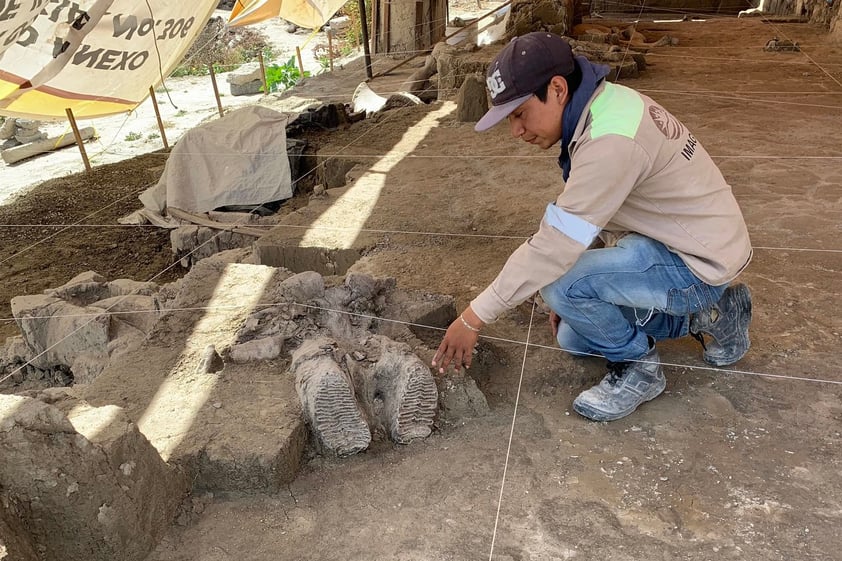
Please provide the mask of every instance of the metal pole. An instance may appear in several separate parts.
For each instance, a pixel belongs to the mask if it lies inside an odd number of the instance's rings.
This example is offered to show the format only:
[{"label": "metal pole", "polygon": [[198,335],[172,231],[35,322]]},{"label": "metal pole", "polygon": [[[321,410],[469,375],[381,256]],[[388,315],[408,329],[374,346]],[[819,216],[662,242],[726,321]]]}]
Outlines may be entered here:
[{"label": "metal pole", "polygon": [[85,166],[87,172],[91,172],[92,170],[86,151],[84,147],[82,138],[76,123],[76,121],[71,108],[66,108],[66,113],[72,129]]},{"label": "metal pole", "polygon": [[154,88],[150,86],[149,90],[153,105],[157,121],[161,135],[163,143],[165,149],[169,148],[164,127],[156,97],[154,90]]},{"label": "metal pole", "polygon": [[366,68],[366,72],[368,79],[372,79],[373,77],[371,65],[371,59],[369,41],[367,16],[366,15],[366,7],[365,0],[358,0],[360,15],[360,20]]}]

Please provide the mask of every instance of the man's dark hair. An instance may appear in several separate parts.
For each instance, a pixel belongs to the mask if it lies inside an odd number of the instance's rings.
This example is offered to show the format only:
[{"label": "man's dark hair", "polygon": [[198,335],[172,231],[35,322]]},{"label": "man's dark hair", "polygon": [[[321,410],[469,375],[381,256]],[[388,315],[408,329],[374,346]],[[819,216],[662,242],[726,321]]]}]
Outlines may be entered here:
[{"label": "man's dark hair", "polygon": [[[566,79],[568,87],[568,98],[570,98],[582,82],[582,72],[578,64],[574,64],[574,70],[568,75],[563,77]],[[534,94],[542,103],[546,103],[548,89],[551,79],[550,79],[535,91]]]}]

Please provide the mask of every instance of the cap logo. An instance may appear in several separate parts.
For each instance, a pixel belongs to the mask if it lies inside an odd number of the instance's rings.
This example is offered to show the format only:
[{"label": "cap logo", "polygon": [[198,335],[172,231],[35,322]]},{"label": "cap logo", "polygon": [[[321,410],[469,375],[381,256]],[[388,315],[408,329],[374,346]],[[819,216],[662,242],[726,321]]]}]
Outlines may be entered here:
[{"label": "cap logo", "polygon": [[496,69],[491,75],[487,77],[487,86],[490,92],[492,99],[496,98],[496,97],[506,89],[506,85],[503,80],[499,69]]}]

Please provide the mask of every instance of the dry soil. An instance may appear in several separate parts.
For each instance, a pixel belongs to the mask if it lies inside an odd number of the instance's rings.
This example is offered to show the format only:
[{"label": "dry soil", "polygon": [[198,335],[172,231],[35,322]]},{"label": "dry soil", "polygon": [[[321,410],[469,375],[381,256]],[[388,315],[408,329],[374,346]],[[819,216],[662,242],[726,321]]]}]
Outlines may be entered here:
[{"label": "dry soil", "polygon": [[[575,395],[602,377],[600,360],[572,359],[554,349],[545,317],[525,304],[486,329],[482,346],[485,359],[470,371],[489,400],[492,414],[457,426],[442,426],[430,438],[407,446],[381,445],[349,459],[312,458],[283,493],[254,496],[216,496],[192,524],[174,528],[148,561],[225,560],[453,560],[490,558],[505,560],[838,559],[842,493],[836,482],[842,475],[840,310],[842,155],[837,136],[842,126],[842,45],[831,43],[821,29],[804,24],[765,23],[755,18],[644,24],[646,28],[679,38],[679,46],[652,50],[648,72],[627,84],[646,92],[686,123],[720,165],[745,213],[757,251],[742,279],[755,295],[751,353],[731,369],[706,369],[695,341],[676,341],[660,346],[668,382],[666,393],[626,419],[608,424],[586,422],[569,409]],[[453,119],[452,106],[437,104],[428,107],[398,110],[324,137],[324,145],[345,147],[345,156],[377,161],[383,182],[364,227],[386,232],[354,269],[396,277],[400,286],[454,295],[462,307],[494,277],[510,251],[536,227],[544,206],[562,186],[554,156],[512,140],[502,127],[481,136]],[[8,298],[55,286],[90,268],[110,278],[174,278],[166,232],[147,227],[118,227],[113,219],[138,207],[136,192],[159,175],[167,154],[157,153],[44,184],[0,212],[0,317],[8,318]],[[775,36],[799,41],[802,53],[763,52],[764,43]],[[95,228],[49,226],[79,221],[102,225]],[[2,334],[15,332],[8,319]]]}]

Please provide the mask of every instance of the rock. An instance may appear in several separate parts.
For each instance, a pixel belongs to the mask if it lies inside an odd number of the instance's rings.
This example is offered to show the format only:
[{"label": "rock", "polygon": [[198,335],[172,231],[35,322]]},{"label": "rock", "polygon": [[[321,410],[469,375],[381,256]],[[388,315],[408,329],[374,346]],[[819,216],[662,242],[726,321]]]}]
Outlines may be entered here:
[{"label": "rock", "polygon": [[347,16],[338,16],[330,19],[328,24],[333,32],[336,33],[342,32],[342,31],[347,29],[351,24],[351,19]]},{"label": "rock", "polygon": [[800,48],[797,42],[793,42],[789,40],[781,40],[776,37],[768,41],[764,47],[763,51],[776,52],[800,52]]},{"label": "rock", "polygon": [[156,293],[159,288],[157,284],[153,282],[136,281],[129,279],[117,279],[107,283],[108,293],[111,297],[126,295],[143,295],[150,296]]},{"label": "rock", "polygon": [[559,35],[567,35],[572,28],[573,18],[572,4],[564,0],[512,0],[509,18],[506,24],[506,36],[511,38],[535,31],[547,31]]},{"label": "rock", "polygon": [[108,560],[141,561],[157,543],[169,526],[187,489],[186,480],[168,466],[120,408],[113,406],[94,408],[66,393],[52,391],[39,393],[38,398],[0,395],[0,500],[1,504],[26,505],[19,512],[33,544],[44,561],[104,561]]},{"label": "rock", "polygon": [[110,318],[103,309],[91,307],[80,307],[46,295],[14,297],[11,301],[12,312],[21,330],[24,340],[33,353],[32,365],[45,370],[60,366],[72,366],[77,358],[83,355],[107,359],[109,338]]},{"label": "rock", "polygon": [[150,333],[160,317],[162,312],[158,308],[156,299],[152,296],[130,294],[123,296],[117,296],[101,300],[96,303],[96,307],[106,310],[112,315],[112,320],[126,323],[137,329],[145,335]]},{"label": "rock", "polygon": [[2,124],[0,127],[0,140],[4,141],[13,138],[16,130],[16,119],[11,117],[6,117]]},{"label": "rock", "polygon": [[320,157],[323,163],[320,167],[320,182],[328,189],[342,187],[346,185],[346,174],[359,163],[351,159],[330,157],[328,158]]},{"label": "rock", "polygon": [[260,64],[256,62],[247,63],[228,73],[226,79],[230,86],[231,95],[252,95],[260,93],[263,86],[263,78],[261,71]]},{"label": "rock", "polygon": [[214,345],[208,345],[203,352],[197,370],[200,373],[213,373],[221,371],[224,367],[224,362],[222,358],[218,353]]},{"label": "rock", "polygon": [[250,361],[271,360],[280,356],[283,349],[283,338],[279,337],[267,337],[249,341],[232,346],[229,352],[229,358],[236,363],[245,363]]},{"label": "rock", "polygon": [[16,128],[26,131],[35,131],[41,126],[41,122],[36,120],[26,119],[22,118],[18,118],[16,121]]},{"label": "rock", "polygon": [[612,69],[607,76],[606,79],[610,81],[615,81],[639,77],[640,73],[638,65],[633,59],[612,65]]},{"label": "rock", "polygon": [[325,289],[324,279],[321,275],[313,271],[306,271],[294,275],[282,281],[279,287],[285,299],[298,303],[306,303],[324,297]]},{"label": "rock", "polygon": [[479,53],[472,53],[451,45],[440,43],[434,47],[432,55],[436,60],[438,79],[438,100],[450,99],[456,95],[466,76],[477,74],[484,75],[488,62],[487,58]]},{"label": "rock", "polygon": [[457,111],[456,120],[462,122],[477,122],[488,110],[488,104],[485,83],[480,75],[474,73],[474,75],[466,77],[459,89],[457,96]]},{"label": "rock", "polygon": [[232,96],[256,95],[263,93],[263,82],[261,78],[241,84],[230,84],[230,92]]},{"label": "rock", "polygon": [[490,411],[486,398],[478,388],[474,380],[470,376],[461,374],[447,375],[439,383],[440,392],[439,396],[442,412],[441,417],[443,421],[452,422],[487,415]]},{"label": "rock", "polygon": [[326,189],[323,185],[319,184],[318,184],[314,186],[313,191],[312,198],[323,198],[327,196],[326,193]]},{"label": "rock", "polygon": [[47,138],[47,133],[37,131],[31,132],[28,131],[24,132],[17,132],[13,137],[21,144],[26,144],[43,140]]},{"label": "rock", "polygon": [[43,294],[61,299],[71,304],[78,306],[84,306],[92,304],[100,300],[111,296],[106,283],[107,281],[105,277],[93,271],[88,271],[78,275],[60,287],[45,290]]}]

